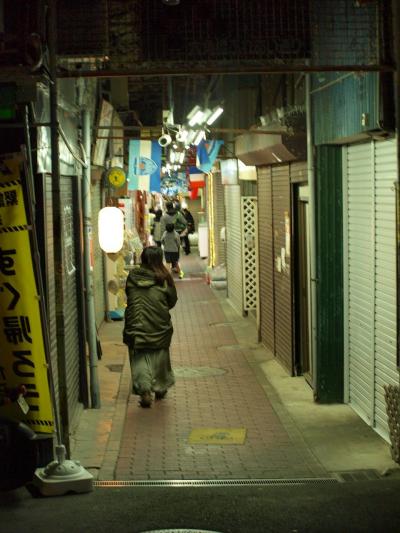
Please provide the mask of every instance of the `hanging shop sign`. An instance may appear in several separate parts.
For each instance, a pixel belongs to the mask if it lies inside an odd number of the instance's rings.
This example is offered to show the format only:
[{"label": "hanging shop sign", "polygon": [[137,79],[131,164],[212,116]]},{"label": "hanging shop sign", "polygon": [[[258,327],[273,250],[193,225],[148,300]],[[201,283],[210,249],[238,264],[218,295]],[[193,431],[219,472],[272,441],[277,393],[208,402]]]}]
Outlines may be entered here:
[{"label": "hanging shop sign", "polygon": [[[51,434],[54,430],[54,424],[50,394],[41,319],[40,304],[32,258],[30,239],[21,181],[15,167],[11,175],[6,173],[10,166],[6,163],[5,167],[0,164],[0,344],[1,348],[0,359],[0,399],[6,397],[9,390],[26,389],[25,402],[0,402],[0,415],[18,419],[37,431]],[[0,162],[6,161],[0,158]]]}]

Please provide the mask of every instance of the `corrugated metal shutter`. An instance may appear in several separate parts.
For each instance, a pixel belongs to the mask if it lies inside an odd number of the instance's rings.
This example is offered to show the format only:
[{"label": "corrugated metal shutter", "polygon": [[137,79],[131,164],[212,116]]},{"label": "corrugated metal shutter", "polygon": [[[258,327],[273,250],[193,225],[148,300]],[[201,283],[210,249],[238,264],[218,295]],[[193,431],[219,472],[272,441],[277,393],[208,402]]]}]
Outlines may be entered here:
[{"label": "corrugated metal shutter", "polygon": [[[292,295],[291,272],[291,262],[290,251],[285,253],[285,267],[282,263],[281,271],[279,273],[276,264],[274,270],[275,314],[275,355],[291,373],[292,371]],[[291,229],[287,227],[288,221],[290,225],[290,211],[291,207],[290,194],[290,181],[289,164],[280,166],[272,167],[273,224],[274,252],[274,258],[278,263],[283,250],[287,249],[286,232]]]},{"label": "corrugated metal shutter", "polygon": [[58,370],[57,347],[56,303],[56,292],[54,262],[54,249],[53,226],[52,178],[48,174],[45,179],[45,206],[46,212],[45,221],[46,225],[45,229],[46,239],[46,263],[47,267],[46,276],[47,295],[48,301],[47,317],[49,326],[51,360],[55,390],[56,400],[58,400],[59,390]]},{"label": "corrugated metal shutter", "polygon": [[396,365],[396,227],[395,194],[393,184],[397,178],[397,165],[396,142],[394,139],[389,141],[375,143],[375,422],[375,428],[383,436],[388,439],[388,428],[383,385],[388,384],[398,384],[399,376]]},{"label": "corrugated metal shutter", "polygon": [[275,352],[274,301],[274,284],[273,279],[274,251],[273,238],[272,215],[272,195],[271,166],[266,167],[258,167],[258,223],[259,245],[259,280],[260,302],[260,331],[262,343],[274,353]]},{"label": "corrugated metal shutter", "polygon": [[224,191],[224,187],[222,184],[221,173],[218,172],[213,173],[214,178],[213,182],[214,190],[214,216],[215,238],[216,260],[216,265],[225,264],[226,262],[226,254],[225,243],[221,239],[221,230],[225,225],[225,210]]},{"label": "corrugated metal shutter", "polygon": [[372,425],[373,415],[373,378],[374,366],[373,357],[374,335],[374,197],[373,170],[373,146],[369,143],[360,145],[348,147],[346,156],[344,160],[347,167],[347,183],[344,189],[347,193],[347,209],[344,205],[345,226],[347,237],[347,246],[345,252],[345,283],[347,277],[347,345],[349,369],[349,403],[362,418]]},{"label": "corrugated metal shutter", "polygon": [[353,146],[346,148],[347,178],[347,252],[348,286],[346,291],[348,300],[347,309],[348,316],[347,347],[349,366],[349,402],[359,415],[388,440],[387,419],[383,385],[398,383],[398,373],[396,367],[396,296],[395,193],[393,187],[397,172],[396,144],[394,140]]},{"label": "corrugated metal shutter", "polygon": [[65,366],[66,370],[66,380],[68,400],[68,406],[70,422],[70,427],[73,427],[77,420],[80,405],[79,402],[80,391],[79,382],[80,375],[79,370],[79,330],[80,326],[78,318],[77,289],[77,273],[75,251],[75,237],[74,224],[77,219],[76,210],[80,208],[73,203],[73,181],[77,177],[61,177],[61,184],[62,206],[63,211],[62,216],[64,243],[64,313],[65,329],[64,333],[66,356]]},{"label": "corrugated metal shutter", "polygon": [[224,187],[226,211],[226,225],[227,275],[228,297],[232,305],[241,315],[243,311],[243,290],[242,267],[241,225],[241,206],[240,185],[228,185]]},{"label": "corrugated metal shutter", "polygon": [[94,258],[93,281],[96,324],[98,328],[104,320],[106,303],[105,305],[104,275],[104,255],[99,245],[98,236],[98,226],[97,222],[98,214],[101,208],[101,182],[97,181],[91,188],[92,220],[92,242]]}]

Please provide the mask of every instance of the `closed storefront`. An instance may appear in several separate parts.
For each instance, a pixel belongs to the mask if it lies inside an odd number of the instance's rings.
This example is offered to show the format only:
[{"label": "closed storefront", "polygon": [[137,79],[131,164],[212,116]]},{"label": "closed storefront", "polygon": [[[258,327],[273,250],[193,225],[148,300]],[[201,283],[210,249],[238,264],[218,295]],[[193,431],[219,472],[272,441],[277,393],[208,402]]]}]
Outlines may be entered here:
[{"label": "closed storefront", "polygon": [[274,272],[273,267],[274,259],[272,209],[272,193],[271,166],[258,167],[258,225],[259,247],[259,280],[260,302],[260,334],[261,340],[265,346],[275,353],[274,301]]},{"label": "closed storefront", "polygon": [[59,394],[58,364],[57,353],[57,336],[56,313],[56,292],[54,262],[54,246],[53,227],[52,190],[51,183],[52,177],[48,175],[45,177],[44,192],[44,199],[45,211],[43,220],[45,225],[44,230],[45,237],[44,241],[45,255],[45,281],[47,301],[47,315],[50,344],[51,360],[56,400],[58,400]]},{"label": "closed storefront", "polygon": [[208,175],[207,182],[207,213],[209,232],[209,261],[212,266],[218,266],[226,263],[226,249],[224,240],[221,237],[221,231],[225,224],[225,211],[224,188],[221,177],[221,173],[219,169],[213,169],[212,173]]},{"label": "closed storefront", "polygon": [[383,387],[387,384],[398,384],[398,373],[396,367],[396,251],[395,237],[396,224],[394,183],[397,173],[396,144],[394,140],[348,146],[343,149],[344,173],[344,218],[345,346],[346,380],[345,387],[348,402],[359,415],[381,435],[388,439],[388,429]]},{"label": "closed storefront", "polygon": [[275,333],[275,354],[288,370],[292,371],[292,294],[291,271],[291,260],[290,215],[291,209],[289,164],[280,166],[272,167],[272,204],[273,226],[274,268]]},{"label": "closed storefront", "polygon": [[292,234],[296,229],[292,227],[292,187],[307,180],[306,163],[293,163],[284,165],[258,167],[258,214],[259,250],[260,317],[260,334],[261,340],[287,369],[290,373],[294,373],[294,351],[293,346],[294,340],[294,318],[296,309],[293,293],[293,271],[294,265],[292,249]]},{"label": "closed storefront", "polygon": [[[64,325],[62,331],[57,331],[56,284],[54,266],[54,249],[52,211],[52,187],[51,176],[47,176],[45,193],[46,203],[46,220],[45,225],[46,244],[46,261],[47,265],[46,282],[47,290],[51,355],[56,388],[56,397],[60,399],[60,409],[63,417],[68,416],[68,424],[71,429],[77,422],[81,404],[81,386],[86,371],[85,362],[84,323],[80,315],[81,303],[77,297],[83,298],[83,293],[79,296],[81,289],[81,269],[80,258],[76,252],[80,221],[79,212],[79,206],[76,195],[78,183],[78,179],[74,176],[61,178],[62,215],[62,231],[64,236],[63,259],[64,270],[63,275],[64,283],[62,293],[62,321]],[[66,359],[62,360],[58,357],[58,344],[61,335]]]},{"label": "closed storefront", "polygon": [[242,256],[241,212],[241,198],[239,185],[224,185],[226,217],[226,242],[228,299],[237,312],[243,314],[243,287]]}]

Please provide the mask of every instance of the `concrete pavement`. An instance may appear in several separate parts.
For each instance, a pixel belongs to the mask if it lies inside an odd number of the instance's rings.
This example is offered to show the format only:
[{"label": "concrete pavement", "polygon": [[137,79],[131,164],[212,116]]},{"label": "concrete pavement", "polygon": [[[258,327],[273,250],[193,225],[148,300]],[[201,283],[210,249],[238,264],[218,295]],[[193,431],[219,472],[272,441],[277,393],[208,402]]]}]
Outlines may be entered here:
[{"label": "concrete pavement", "polygon": [[[257,343],[255,323],[251,317],[243,318],[234,311],[221,292],[211,290],[201,276],[206,264],[193,255],[183,260],[186,279],[177,282],[179,301],[173,317],[175,330],[172,348],[172,362],[177,374],[177,382],[166,399],[146,411],[137,406],[137,397],[130,395],[130,377],[127,351],[121,340],[122,322],[104,324],[100,331],[103,353],[99,366],[102,403],[102,409],[84,411],[72,441],[72,456],[80,461],[100,480],[202,479],[330,477],[344,471],[365,470],[366,480],[373,470],[378,474],[398,468],[391,458],[388,444],[371,429],[346,405],[318,405],[314,403],[311,389],[302,377],[290,377],[265,348]],[[192,429],[205,428],[245,428],[247,432],[244,445],[209,445],[203,444],[189,445],[188,438]]]}]

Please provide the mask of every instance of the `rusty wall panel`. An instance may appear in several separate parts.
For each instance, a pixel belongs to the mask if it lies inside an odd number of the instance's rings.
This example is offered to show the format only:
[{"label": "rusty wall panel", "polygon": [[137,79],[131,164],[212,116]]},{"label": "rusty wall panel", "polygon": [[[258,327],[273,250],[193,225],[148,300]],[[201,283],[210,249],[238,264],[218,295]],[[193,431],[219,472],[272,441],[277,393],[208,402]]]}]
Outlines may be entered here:
[{"label": "rusty wall panel", "polygon": [[259,275],[260,307],[260,331],[262,343],[274,353],[275,349],[274,318],[274,298],[273,275],[273,239],[272,216],[271,177],[271,167],[258,167],[258,221],[259,243]]},{"label": "rusty wall panel", "polygon": [[288,244],[286,236],[287,231],[290,231],[290,182],[289,165],[272,167],[273,224],[274,234],[274,280],[275,302],[275,355],[288,370],[292,373],[292,295],[291,268],[290,245],[288,251]]}]

